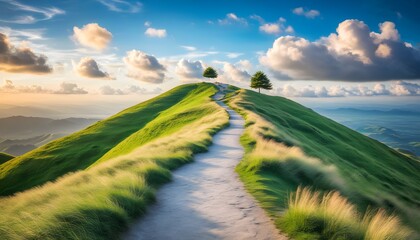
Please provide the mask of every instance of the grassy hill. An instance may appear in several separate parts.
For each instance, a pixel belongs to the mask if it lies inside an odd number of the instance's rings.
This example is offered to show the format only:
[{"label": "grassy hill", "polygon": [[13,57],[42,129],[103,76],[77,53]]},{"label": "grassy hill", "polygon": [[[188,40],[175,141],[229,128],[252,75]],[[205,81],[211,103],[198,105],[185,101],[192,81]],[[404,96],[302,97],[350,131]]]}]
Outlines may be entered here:
[{"label": "grassy hill", "polygon": [[15,157],[11,155],[3,152],[0,152],[0,164],[2,164],[8,161],[13,158]]},{"label": "grassy hill", "polygon": [[[204,151],[211,142],[211,136],[229,123],[226,111],[209,98],[218,91],[214,85],[206,83],[181,85],[161,95],[132,107],[69,136],[54,141],[33,151],[0,164],[0,217],[0,236],[9,239],[116,239],[133,219],[143,214],[148,204],[154,200],[154,191],[162,184],[171,180],[170,171],[181,165],[192,161],[193,154]],[[389,147],[320,115],[309,109],[285,98],[268,96],[230,86],[226,102],[246,118],[246,129],[241,139],[246,151],[244,158],[237,167],[237,171],[248,189],[276,221],[277,226],[298,239],[385,239],[374,237],[375,229],[400,228],[399,221],[382,213],[369,215],[368,219],[357,214],[369,208],[384,208],[389,213],[394,212],[415,230],[420,218],[420,162]],[[324,209],[310,212],[311,217],[296,214],[296,209],[309,207]],[[346,222],[339,231],[327,232],[332,222],[335,227],[338,222]],[[378,226],[360,230],[365,223],[370,226],[372,222]],[[334,221],[323,221],[328,214]],[[347,216],[335,221],[340,214]]]},{"label": "grassy hill", "polygon": [[288,196],[300,186],[306,186],[321,193],[334,190],[346,197],[362,211],[368,207],[373,208],[380,207],[396,213],[407,223],[415,229],[420,221],[420,161],[400,153],[375,140],[367,137],[316,113],[310,109],[285,98],[269,96],[246,90],[239,90],[230,94],[227,103],[242,114],[246,119],[246,131],[241,140],[246,149],[246,154],[242,162],[238,165],[237,170],[249,191],[259,200],[264,208],[277,219],[281,219],[279,212],[284,212],[287,207]]},{"label": "grassy hill", "polygon": [[[115,239],[127,227],[131,220],[144,213],[146,206],[154,200],[154,191],[160,184],[170,181],[170,170],[191,161],[194,153],[205,151],[210,143],[213,134],[228,124],[228,115],[225,110],[210,99],[217,91],[213,84],[185,84],[155,98],[135,106],[70,136],[53,142],[28,154],[13,160],[4,167],[1,189],[3,193],[11,193],[36,185],[24,178],[30,176],[30,180],[43,179],[36,184],[44,184],[17,194],[0,198],[0,235],[6,239]],[[18,186],[7,185],[12,183]]]},{"label": "grassy hill", "polygon": [[[9,195],[53,180],[67,173],[87,168],[100,159],[102,161],[116,155],[126,153],[141,145],[158,137],[171,133],[200,116],[205,116],[209,110],[193,107],[209,95],[216,87],[206,84],[191,84],[177,87],[159,96],[129,108],[109,118],[98,122],[83,130],[52,142],[16,158],[0,166],[0,195]],[[185,111],[186,108],[192,108],[192,111]]]}]

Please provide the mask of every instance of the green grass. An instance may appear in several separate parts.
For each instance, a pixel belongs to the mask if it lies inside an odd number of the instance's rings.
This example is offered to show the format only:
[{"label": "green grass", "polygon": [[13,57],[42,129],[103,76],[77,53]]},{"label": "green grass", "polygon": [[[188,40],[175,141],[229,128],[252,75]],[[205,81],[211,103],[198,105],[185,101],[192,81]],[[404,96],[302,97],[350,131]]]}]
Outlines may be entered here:
[{"label": "green grass", "polygon": [[[0,165],[0,196],[8,195],[34,187],[55,179],[67,173],[87,168],[93,164],[105,155],[107,159],[115,153],[126,153],[141,145],[155,138],[165,134],[165,131],[170,130],[173,126],[162,126],[158,134],[154,134],[154,127],[165,120],[160,115],[183,100],[186,101],[198,101],[202,100],[202,96],[216,90],[208,85],[202,84],[190,84],[177,87],[159,96],[129,108],[111,117],[101,121],[83,130],[52,142],[23,155],[15,158],[7,163]],[[178,108],[176,113],[170,116],[170,112],[165,115],[167,121],[172,117],[176,117],[182,114],[182,109]],[[121,148],[121,142],[128,142],[130,143],[122,145],[126,149]],[[178,124],[177,129],[184,124],[188,122]],[[195,91],[197,99],[191,94]],[[187,104],[183,104],[180,108],[189,106]],[[200,91],[207,91],[207,92],[200,95]],[[193,109],[199,111],[206,111],[202,109]],[[155,121],[158,117],[161,121]],[[129,142],[140,140],[140,142]],[[203,112],[198,114],[205,115]],[[191,114],[192,119],[195,115]]]},{"label": "green grass", "polygon": [[11,155],[6,153],[0,152],[0,164],[2,164],[14,158],[15,157]]},{"label": "green grass", "polygon": [[[139,130],[125,137],[131,140],[123,140],[114,144],[112,150],[118,152],[119,156],[103,158],[101,162],[81,171],[64,175],[53,182],[49,182],[41,186],[11,196],[0,198],[0,237],[7,239],[113,239],[118,238],[120,234],[134,218],[141,216],[146,210],[146,206],[154,200],[155,189],[172,178],[169,171],[193,160],[193,154],[205,151],[211,142],[211,136],[228,124],[228,116],[225,110],[209,98],[217,91],[213,84],[195,84],[181,86],[145,104],[140,108],[130,108],[129,113],[135,114],[139,111],[138,119],[134,119],[128,114],[129,121],[123,120],[124,116],[119,114],[119,120],[129,125],[146,125],[162,124],[161,129],[151,137],[146,140],[134,141],[143,137],[139,133],[150,134],[150,131]],[[172,106],[164,108],[173,111],[162,111],[151,120],[146,123],[140,122],[145,118],[143,108],[152,108],[169,101]],[[175,116],[180,119],[179,123],[165,124],[164,120],[172,120]],[[178,94],[182,94],[183,98],[172,96]]]},{"label": "green grass", "polygon": [[410,225],[415,229],[420,219],[420,173],[420,161],[400,153],[375,140],[369,138],[316,113],[309,109],[285,98],[269,96],[246,90],[241,90],[230,95],[226,102],[246,118],[246,131],[240,139],[246,150],[246,155],[237,168],[238,173],[249,191],[274,218],[279,219],[287,207],[287,197],[289,193],[295,191],[299,185],[308,186],[321,192],[333,190],[338,191],[361,211],[365,211],[368,207],[385,209],[389,212],[395,212],[406,224]]},{"label": "green grass", "polygon": [[289,197],[287,210],[283,217],[279,220],[279,225],[295,239],[344,239],[359,240],[402,239],[406,239],[410,236],[411,231],[403,226],[400,221],[396,216],[388,215],[382,209],[376,212],[372,211],[368,211],[362,216],[357,210],[355,206],[337,192],[328,192],[323,194],[318,192],[314,192],[307,188],[303,188],[299,187],[296,192]]}]

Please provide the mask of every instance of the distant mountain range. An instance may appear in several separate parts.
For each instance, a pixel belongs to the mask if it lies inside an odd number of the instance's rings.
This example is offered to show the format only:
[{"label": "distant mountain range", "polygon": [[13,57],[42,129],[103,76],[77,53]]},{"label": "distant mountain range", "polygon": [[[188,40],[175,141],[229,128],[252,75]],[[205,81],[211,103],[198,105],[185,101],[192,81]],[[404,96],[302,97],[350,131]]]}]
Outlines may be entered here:
[{"label": "distant mountain range", "polygon": [[4,152],[9,154],[18,156],[45,144],[51,141],[77,131],[82,129],[98,121],[100,119],[73,118],[57,119],[35,117],[13,116],[14,117],[0,118],[0,152]]},{"label": "distant mountain range", "polygon": [[419,156],[420,154],[420,112],[416,111],[396,109],[386,110],[371,110],[367,109],[345,108],[328,109],[318,108],[316,111],[357,131],[372,138],[382,142],[402,152],[413,154]]},{"label": "distant mountain range", "polygon": [[400,109],[382,110],[359,109],[353,108],[341,108],[329,109],[321,108],[317,108],[314,110],[321,112],[332,112],[336,114],[359,114],[380,115],[403,115],[408,116],[406,115],[415,116],[420,116],[420,112],[415,111],[403,110]]}]

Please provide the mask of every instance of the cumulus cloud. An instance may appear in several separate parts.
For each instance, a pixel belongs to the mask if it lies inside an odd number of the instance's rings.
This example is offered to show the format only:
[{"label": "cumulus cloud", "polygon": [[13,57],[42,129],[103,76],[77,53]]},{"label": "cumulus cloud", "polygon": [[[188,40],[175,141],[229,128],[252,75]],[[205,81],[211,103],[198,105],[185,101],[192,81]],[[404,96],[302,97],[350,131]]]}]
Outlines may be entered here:
[{"label": "cumulus cloud", "polygon": [[241,69],[241,67],[243,67],[237,64],[225,63],[223,67],[223,72],[224,72],[222,77],[228,80],[229,81],[230,80],[236,82],[249,82],[251,77],[249,73],[245,70]]},{"label": "cumulus cloud", "polygon": [[146,35],[150,37],[163,38],[167,36],[167,32],[166,29],[157,29],[149,27],[149,28],[146,29],[145,34]]},{"label": "cumulus cloud", "polygon": [[371,88],[361,85],[353,87],[332,86],[328,87],[320,86],[312,86],[312,85],[301,87],[295,87],[291,84],[287,84],[277,89],[277,94],[287,97],[339,97],[362,96],[420,96],[420,84],[412,83],[404,81],[397,81],[392,83],[387,87],[381,83],[376,84]]},{"label": "cumulus cloud", "polygon": [[247,25],[248,23],[246,19],[244,18],[239,17],[234,13],[228,13],[224,19],[218,19],[218,23],[222,25],[238,24]]},{"label": "cumulus cloud", "polygon": [[0,71],[16,73],[22,73],[43,74],[52,72],[52,68],[47,64],[47,57],[42,55],[38,55],[33,52],[30,48],[26,47],[16,47],[11,44],[8,37],[0,32]]},{"label": "cumulus cloud", "polygon": [[122,95],[139,94],[143,95],[148,94],[158,94],[162,92],[162,89],[158,88],[154,88],[156,89],[150,91],[144,88],[142,88],[138,86],[133,85],[128,87],[124,89],[114,88],[110,86],[106,85],[107,86],[102,86],[100,89],[100,93],[103,95]]},{"label": "cumulus cloud", "polygon": [[18,16],[13,19],[0,19],[0,22],[3,22],[19,24],[31,24],[35,23],[39,21],[48,20],[52,18],[57,15],[64,14],[65,14],[65,11],[61,9],[54,7],[36,7],[21,3],[17,1],[13,0],[10,0],[6,1],[1,1],[10,5],[12,10],[18,11],[22,11],[29,12],[36,15],[24,15]]},{"label": "cumulus cloud", "polygon": [[293,9],[293,11],[292,11],[294,14],[304,16],[308,18],[314,18],[320,16],[320,12],[317,10],[311,9],[313,10],[304,9],[303,7],[300,7]]},{"label": "cumulus cloud", "polygon": [[161,64],[157,58],[153,56],[137,50],[132,50],[127,52],[127,56],[122,59],[128,68],[128,72],[127,76],[131,78],[150,83],[162,83],[165,77],[166,68]]},{"label": "cumulus cloud", "polygon": [[48,89],[38,85],[32,85],[28,86],[16,85],[10,80],[6,80],[4,84],[0,87],[0,92],[11,93],[26,93],[47,94],[87,94],[88,92],[82,88],[78,87],[78,85],[74,83],[72,83],[62,82],[58,90]]},{"label": "cumulus cloud", "polygon": [[98,50],[104,50],[108,45],[112,39],[112,34],[106,29],[100,26],[96,23],[92,23],[85,25],[81,28],[79,28],[75,26],[73,29],[74,34],[73,35],[73,39],[74,39],[79,43],[84,46]]},{"label": "cumulus cloud", "polygon": [[136,2],[132,3],[128,1],[120,0],[96,0],[99,2],[104,5],[111,11],[117,12],[121,12],[136,13],[140,11],[142,7],[142,5],[140,2]]},{"label": "cumulus cloud", "polygon": [[98,65],[96,61],[93,59],[89,57],[83,57],[80,61],[75,67],[75,71],[80,75],[84,77],[91,78],[110,79],[112,79],[108,73],[100,70]]},{"label": "cumulus cloud", "polygon": [[345,20],[337,27],[337,33],[333,33],[314,42],[308,40],[303,38],[291,36],[282,36],[275,40],[272,47],[268,50],[264,56],[260,57],[260,63],[268,67],[271,71],[289,76],[293,79],[312,80],[328,80],[361,81],[393,80],[400,79],[420,79],[420,53],[419,49],[415,48],[401,40],[394,23],[390,22],[385,22],[380,25],[380,33],[371,32],[369,28],[364,22],[357,20]]},{"label": "cumulus cloud", "polygon": [[264,19],[261,17],[257,15],[251,15],[250,18],[259,22],[260,26],[259,25],[259,30],[264,33],[269,34],[277,35],[281,33],[285,32],[290,34],[294,32],[294,30],[292,26],[288,25],[286,25],[286,19],[281,17],[275,22],[270,23],[266,23]]},{"label": "cumulus cloud", "polygon": [[202,79],[202,74],[204,70],[204,63],[200,61],[192,61],[185,59],[181,59],[177,64],[176,69],[176,73],[180,79],[186,81],[190,81]]},{"label": "cumulus cloud", "polygon": [[259,28],[260,31],[270,34],[278,34],[282,31],[280,29],[280,25],[276,23],[268,23],[261,25]]}]

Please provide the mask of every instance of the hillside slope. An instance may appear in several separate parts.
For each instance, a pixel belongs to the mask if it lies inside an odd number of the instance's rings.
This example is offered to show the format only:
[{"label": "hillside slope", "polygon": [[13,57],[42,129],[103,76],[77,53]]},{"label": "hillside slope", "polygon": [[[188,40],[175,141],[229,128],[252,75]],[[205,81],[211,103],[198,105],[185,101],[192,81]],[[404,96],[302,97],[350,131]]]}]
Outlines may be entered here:
[{"label": "hillside slope", "polygon": [[11,155],[3,152],[0,152],[0,164],[2,164],[14,158],[15,157]]},{"label": "hillside slope", "polygon": [[[0,166],[0,195],[9,195],[53,180],[69,172],[84,169],[90,166],[120,143],[141,138],[141,142],[134,142],[129,146],[125,144],[123,150],[119,150],[120,153],[126,153],[143,144],[162,135],[167,131],[173,131],[201,116],[205,115],[207,110],[199,109],[193,109],[194,113],[182,111],[206,99],[216,91],[214,86],[210,84],[191,84],[179,86],[156,97],[127,109],[109,118],[98,122],[83,130],[52,142],[16,158]],[[163,119],[157,117],[176,104],[181,105],[168,114],[163,114]],[[156,122],[161,131],[157,132],[148,126]],[[169,121],[172,119],[179,119],[179,121]],[[166,126],[161,124],[166,121]],[[133,133],[135,137],[130,137]]]},{"label": "hillside slope", "polygon": [[308,186],[320,191],[337,190],[362,210],[368,207],[381,207],[397,213],[408,223],[415,228],[420,219],[420,162],[396,151],[379,142],[337,123],[299,104],[284,98],[269,96],[242,89],[234,93],[227,99],[227,103],[246,117],[246,131],[242,138],[242,142],[247,150],[244,160],[238,165],[237,170],[248,189],[275,218],[279,217],[278,212],[284,211],[289,193],[296,190],[299,185]]},{"label": "hillside slope", "polygon": [[[111,149],[119,144],[111,134],[124,134],[111,126],[136,130],[131,138],[147,139],[139,142],[130,140],[125,141],[124,148],[119,147],[115,150],[121,153],[118,157],[107,159],[86,169],[66,174],[56,180],[7,197],[0,197],[0,236],[5,239],[117,239],[132,220],[144,214],[146,208],[154,199],[154,193],[157,187],[171,180],[170,171],[193,160],[193,154],[205,151],[211,142],[212,135],[228,124],[229,117],[225,110],[209,98],[218,91],[213,84],[201,83],[180,86],[156,98],[128,109],[102,122],[76,134],[72,137],[59,140],[52,143],[54,147],[59,148],[60,152],[35,152],[46,159],[38,159],[32,163],[24,163],[25,159],[20,158],[22,166],[36,168],[35,163],[41,164],[46,161],[43,166],[44,176],[51,172],[57,175],[54,158],[49,158],[51,154],[58,154],[54,157],[59,160],[59,153],[63,154],[64,160],[70,161],[73,167],[87,166],[83,158],[73,160],[69,154],[73,153],[77,157],[77,150],[82,151],[85,144],[94,144],[100,142],[104,148]],[[142,131],[142,127],[158,124],[156,132]],[[66,145],[76,149],[69,149],[69,153],[64,151]],[[96,160],[90,160],[90,165],[103,155],[96,155]],[[39,171],[35,171],[38,178],[43,176]],[[87,139],[86,132],[95,135]],[[8,172],[14,176],[23,177],[12,172]],[[28,177],[32,173],[24,169]],[[26,179],[19,180],[28,184]],[[142,136],[140,132],[147,134]]]}]

